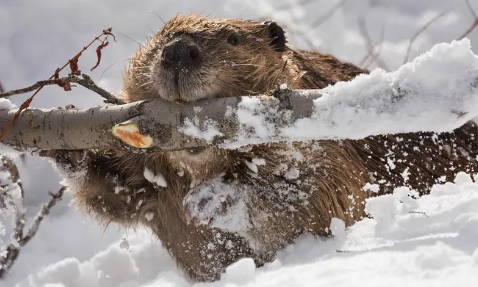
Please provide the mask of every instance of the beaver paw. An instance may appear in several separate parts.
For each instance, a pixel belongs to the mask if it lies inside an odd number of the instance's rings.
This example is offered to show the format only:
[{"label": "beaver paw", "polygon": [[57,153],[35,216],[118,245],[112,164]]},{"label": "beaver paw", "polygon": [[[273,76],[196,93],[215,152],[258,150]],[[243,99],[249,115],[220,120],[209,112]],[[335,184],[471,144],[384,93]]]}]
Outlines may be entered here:
[{"label": "beaver paw", "polygon": [[205,182],[190,190],[183,200],[184,214],[186,221],[193,224],[197,227],[201,225],[236,231],[244,228],[249,223],[246,205],[246,187],[233,183],[224,183],[220,178]]}]

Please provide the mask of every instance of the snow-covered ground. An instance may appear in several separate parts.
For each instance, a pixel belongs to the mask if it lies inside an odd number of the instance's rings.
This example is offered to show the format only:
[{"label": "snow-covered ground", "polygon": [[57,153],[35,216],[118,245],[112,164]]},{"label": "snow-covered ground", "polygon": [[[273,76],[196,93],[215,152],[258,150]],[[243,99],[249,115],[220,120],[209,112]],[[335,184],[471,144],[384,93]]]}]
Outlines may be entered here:
[{"label": "snow-covered ground", "polygon": [[[331,225],[335,238],[327,240],[316,239],[306,236],[279,254],[277,260],[256,270],[252,259],[243,259],[229,267],[219,282],[201,283],[194,286],[274,286],[379,286],[478,286],[478,186],[467,173],[459,173],[453,183],[436,184],[430,194],[415,200],[408,196],[414,193],[406,188],[398,188],[393,194],[369,199],[366,208],[374,219],[364,219],[345,231],[341,220],[333,221]],[[81,287],[112,286],[190,286],[159,242],[150,239],[150,234],[143,230],[128,236],[127,240],[118,240],[85,261],[73,257],[62,259],[23,279],[17,286]]]},{"label": "snow-covered ground", "polygon": [[[21,87],[46,78],[103,28],[112,26],[119,40],[104,50],[101,67],[89,74],[104,87],[114,92],[120,89],[121,71],[126,59],[136,50],[137,44],[126,37],[140,41],[162,25],[155,13],[167,20],[177,12],[211,13],[211,17],[273,18],[288,28],[291,44],[308,49],[311,45],[358,64],[367,53],[365,42],[358,28],[358,20],[363,17],[373,42],[379,42],[382,27],[385,31],[380,60],[371,67],[381,66],[391,70],[397,69],[403,62],[410,37],[428,21],[440,12],[448,12],[418,37],[413,47],[410,59],[431,48],[433,44],[457,38],[474,21],[463,0],[352,0],[319,27],[310,27],[314,20],[319,18],[339,1],[295,1],[313,3],[296,6],[284,5],[290,1],[230,0],[201,1],[117,0],[113,1],[79,0],[1,0],[0,6],[0,80],[6,89]],[[340,222],[333,222],[336,238],[325,241],[305,237],[280,254],[276,262],[255,270],[247,258],[231,267],[221,281],[197,286],[351,286],[451,286],[478,286],[478,184],[462,173],[455,182],[434,186],[431,194],[415,200],[403,196],[409,191],[400,188],[395,194],[370,200],[367,208],[374,218],[362,220],[344,232]],[[1,286],[189,286],[161,245],[145,230],[124,230],[112,224],[106,230],[69,206],[69,194],[52,212],[41,227],[36,237],[23,250],[11,272]],[[25,163],[18,161],[25,187],[27,214],[29,221],[35,215],[40,204],[47,200],[49,191],[58,190],[60,178],[44,161],[29,157]],[[81,107],[101,104],[100,98],[79,88],[67,94],[55,87],[49,87],[39,94],[32,106],[49,108],[72,103]],[[80,68],[86,72],[96,62],[94,50],[81,57]],[[478,54],[478,31],[469,35],[474,53]],[[309,42],[291,33],[298,30],[306,31]],[[21,103],[25,96],[14,97],[15,104]],[[478,0],[469,1],[478,11]]]}]

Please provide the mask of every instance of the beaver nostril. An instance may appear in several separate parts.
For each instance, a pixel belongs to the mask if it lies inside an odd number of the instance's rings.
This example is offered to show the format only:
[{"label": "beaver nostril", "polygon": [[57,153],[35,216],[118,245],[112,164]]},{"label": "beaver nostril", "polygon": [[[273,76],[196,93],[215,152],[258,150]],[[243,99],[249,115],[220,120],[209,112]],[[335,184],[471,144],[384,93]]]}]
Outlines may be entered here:
[{"label": "beaver nostril", "polygon": [[192,43],[183,40],[179,40],[168,44],[163,48],[162,55],[162,61],[165,65],[177,68],[180,68],[197,64],[201,61],[201,54],[198,46]]},{"label": "beaver nostril", "polygon": [[165,63],[173,63],[177,61],[173,46],[167,46],[163,49],[162,56],[162,61]]}]

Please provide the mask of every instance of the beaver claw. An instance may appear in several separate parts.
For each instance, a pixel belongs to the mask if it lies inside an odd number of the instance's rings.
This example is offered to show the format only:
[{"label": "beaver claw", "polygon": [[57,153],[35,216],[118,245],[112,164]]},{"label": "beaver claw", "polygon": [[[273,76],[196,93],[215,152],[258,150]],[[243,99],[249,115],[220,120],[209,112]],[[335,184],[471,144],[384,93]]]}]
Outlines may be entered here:
[{"label": "beaver claw", "polygon": [[214,227],[230,229],[235,229],[238,222],[246,217],[245,206],[245,197],[244,190],[241,190],[240,185],[232,183],[225,183],[219,178],[201,184],[189,191],[183,200],[184,212],[184,218],[188,224],[192,223],[196,227],[203,225],[210,227]]},{"label": "beaver claw", "polygon": [[210,227],[212,226],[213,218],[211,218],[205,221],[203,221],[197,217],[193,217],[191,214],[191,211],[187,209],[184,209],[184,217],[185,219],[187,224],[193,223],[192,224],[196,227],[197,227],[201,225],[205,225],[206,227]]}]

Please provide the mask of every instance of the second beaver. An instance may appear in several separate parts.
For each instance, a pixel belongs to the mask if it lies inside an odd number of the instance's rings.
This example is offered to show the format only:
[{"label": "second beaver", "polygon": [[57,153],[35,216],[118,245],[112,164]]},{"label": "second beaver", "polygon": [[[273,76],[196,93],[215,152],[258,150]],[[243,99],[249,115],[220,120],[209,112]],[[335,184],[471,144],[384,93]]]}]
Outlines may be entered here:
[{"label": "second beaver", "polygon": [[[317,141],[255,145],[235,150],[225,150],[209,147],[205,149],[137,154],[115,150],[85,151],[86,155],[73,152],[58,151],[55,156],[58,167],[66,172],[65,176],[80,207],[92,213],[102,222],[116,221],[128,227],[140,224],[150,227],[187,276],[194,281],[217,280],[228,265],[244,257],[252,257],[258,266],[272,260],[278,251],[305,233],[328,237],[331,218],[340,218],[348,226],[365,216],[363,201],[372,194],[362,190],[366,183],[378,184],[382,193],[392,192],[395,187],[406,185],[424,195],[440,179],[452,180],[458,171],[476,172],[477,130],[473,123],[469,123],[451,133],[438,134],[422,133],[370,137],[363,140]],[[338,81],[347,81],[367,71],[323,53],[295,50],[288,46],[283,29],[275,23],[232,19],[213,19],[192,15],[178,16],[172,19],[133,56],[124,76],[123,98],[128,102],[156,98],[180,102],[190,102],[205,98],[265,94],[284,82],[291,88],[323,88]]]}]

